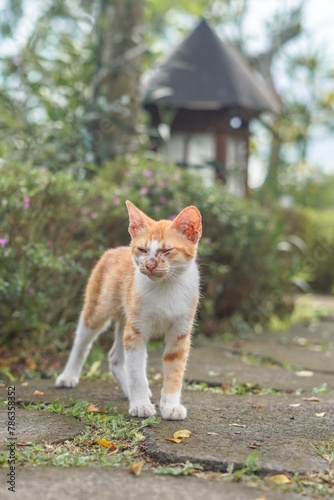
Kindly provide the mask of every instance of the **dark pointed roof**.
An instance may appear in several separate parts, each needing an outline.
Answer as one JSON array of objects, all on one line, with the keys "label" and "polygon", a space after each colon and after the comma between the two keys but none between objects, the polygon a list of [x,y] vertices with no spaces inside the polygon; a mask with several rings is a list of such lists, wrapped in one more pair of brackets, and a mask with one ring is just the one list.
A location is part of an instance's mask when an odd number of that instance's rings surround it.
[{"label": "dark pointed roof", "polygon": [[181,108],[197,110],[215,110],[223,108],[243,108],[252,116],[256,116],[262,111],[267,110],[275,112],[280,111],[278,102],[247,64],[240,54],[231,46],[221,40],[210,27],[204,19],[195,28],[179,46],[158,66],[144,78],[144,106],[155,105],[163,107]]}]

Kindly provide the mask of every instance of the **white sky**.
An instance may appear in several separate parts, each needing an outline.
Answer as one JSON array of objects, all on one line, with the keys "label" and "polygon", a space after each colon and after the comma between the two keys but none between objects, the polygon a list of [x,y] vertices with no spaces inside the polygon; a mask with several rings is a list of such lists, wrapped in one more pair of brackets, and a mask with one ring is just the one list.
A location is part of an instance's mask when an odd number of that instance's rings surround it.
[{"label": "white sky", "polygon": [[[334,0],[305,0],[304,19],[305,35],[297,38],[290,43],[286,50],[294,51],[312,46],[322,51],[326,57],[328,63],[328,67],[334,68]],[[277,8],[288,9],[299,4],[299,0],[248,0],[249,4],[249,13],[246,26],[247,32],[253,37],[249,44],[250,50],[257,52],[265,47],[266,41],[262,27],[267,19],[275,12]],[[308,162],[316,166],[321,170],[325,172],[334,174],[334,138],[329,132],[324,136],[324,131],[319,129],[314,132],[313,140],[310,143],[308,154]],[[250,165],[250,181],[254,187],[260,183],[263,177],[263,166],[253,158]]]}]

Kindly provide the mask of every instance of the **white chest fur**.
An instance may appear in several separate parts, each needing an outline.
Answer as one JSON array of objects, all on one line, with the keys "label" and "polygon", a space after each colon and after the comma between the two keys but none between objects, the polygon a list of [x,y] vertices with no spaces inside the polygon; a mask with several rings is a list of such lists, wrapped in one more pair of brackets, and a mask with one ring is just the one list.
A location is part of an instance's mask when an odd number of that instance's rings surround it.
[{"label": "white chest fur", "polygon": [[177,329],[181,333],[188,325],[198,298],[199,278],[199,274],[195,262],[192,262],[183,273],[169,280],[157,281],[153,281],[148,278],[137,271],[136,276],[136,283],[137,289],[140,299],[139,324],[140,329],[149,336],[165,334],[171,329]]}]

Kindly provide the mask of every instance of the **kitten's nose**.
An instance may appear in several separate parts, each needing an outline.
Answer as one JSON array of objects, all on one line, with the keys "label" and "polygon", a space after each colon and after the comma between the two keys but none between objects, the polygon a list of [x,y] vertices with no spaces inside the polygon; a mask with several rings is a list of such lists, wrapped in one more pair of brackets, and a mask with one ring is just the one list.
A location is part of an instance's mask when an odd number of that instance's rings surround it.
[{"label": "kitten's nose", "polygon": [[155,257],[149,257],[146,261],[146,263],[145,264],[147,269],[152,273],[153,271],[157,266],[157,261]]}]

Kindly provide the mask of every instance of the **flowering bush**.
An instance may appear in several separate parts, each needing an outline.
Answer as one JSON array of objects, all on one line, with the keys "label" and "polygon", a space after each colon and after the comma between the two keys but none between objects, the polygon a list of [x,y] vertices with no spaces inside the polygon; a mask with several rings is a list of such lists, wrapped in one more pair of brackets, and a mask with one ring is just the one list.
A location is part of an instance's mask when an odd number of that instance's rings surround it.
[{"label": "flowering bush", "polygon": [[216,331],[222,319],[233,318],[246,324],[263,321],[273,312],[280,310],[284,301],[286,286],[282,281],[276,249],[279,233],[274,220],[252,203],[234,199],[219,185],[208,187],[199,177],[177,168],[165,165],[153,159],[127,158],[96,170],[96,175],[90,180],[76,180],[66,173],[52,173],[42,168],[34,168],[30,165],[0,164],[0,318],[0,332],[2,341],[33,331],[47,338],[52,329],[60,333],[73,328],[81,306],[82,294],[88,273],[106,248],[129,244],[128,223],[125,200],[129,199],[153,218],[172,218],[187,205],[195,204],[202,213],[204,230],[199,252],[202,279],[203,299],[199,314],[201,329],[210,334]]}]

